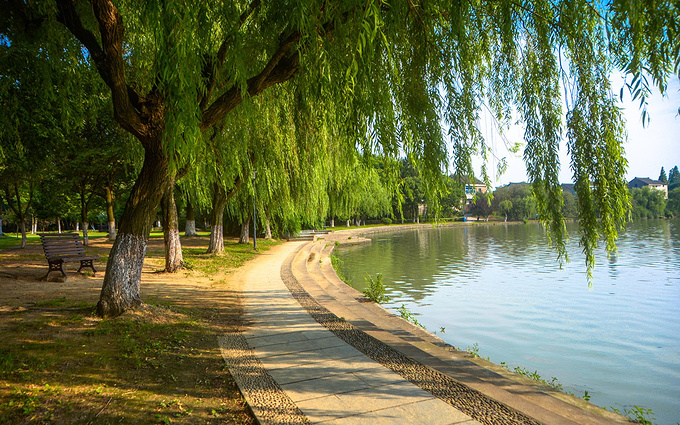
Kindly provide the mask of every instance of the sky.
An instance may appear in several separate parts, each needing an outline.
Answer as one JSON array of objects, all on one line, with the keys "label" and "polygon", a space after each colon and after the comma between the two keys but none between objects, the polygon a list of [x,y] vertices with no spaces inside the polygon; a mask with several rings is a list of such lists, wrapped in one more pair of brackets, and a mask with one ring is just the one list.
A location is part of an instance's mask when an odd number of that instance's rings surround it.
[{"label": "sky", "polygon": [[[651,121],[643,128],[639,106],[639,101],[631,102],[630,96],[624,93],[624,101],[619,105],[623,108],[629,140],[624,145],[626,156],[629,162],[627,180],[631,180],[635,177],[646,177],[658,179],[662,165],[667,173],[675,165],[680,166],[680,117],[677,112],[680,107],[680,83],[677,77],[669,81],[667,93],[664,97],[656,90],[648,101],[648,111]],[[505,173],[499,177],[495,175],[495,166],[493,157],[489,167],[492,186],[497,187],[513,182],[527,181],[526,173],[521,151],[516,154],[508,152],[499,136],[492,134],[494,130],[482,128],[482,132],[486,132],[497,157],[505,157],[508,163],[508,167]],[[564,142],[560,150],[561,163],[560,181],[564,183],[572,183],[566,146]],[[523,143],[521,127],[514,127],[505,133],[509,144]],[[613,88],[616,94],[622,85],[621,81],[613,81]],[[482,123],[482,127],[489,125]]]}]

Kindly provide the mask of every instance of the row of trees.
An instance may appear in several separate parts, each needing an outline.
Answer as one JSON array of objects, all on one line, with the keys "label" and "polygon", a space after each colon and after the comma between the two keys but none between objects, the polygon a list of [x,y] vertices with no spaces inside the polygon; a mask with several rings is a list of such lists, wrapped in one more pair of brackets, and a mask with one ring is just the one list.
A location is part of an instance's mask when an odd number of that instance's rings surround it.
[{"label": "row of trees", "polygon": [[[4,206],[5,225],[21,233],[24,244],[27,230],[24,224],[30,220],[33,234],[38,230],[87,229],[94,223],[100,228],[108,226],[110,240],[115,240],[115,222],[120,219],[124,205],[131,192],[134,175],[141,165],[138,156],[127,154],[134,149],[134,143],[127,146],[128,152],[120,151],[109,154],[102,148],[124,134],[107,133],[100,128],[93,131],[89,128],[71,141],[67,158],[12,157],[13,165],[3,164],[3,168],[7,173],[0,176],[0,205]],[[407,159],[400,159],[395,166],[399,174],[395,190],[389,188],[388,165],[376,158],[367,161],[357,157],[354,167],[326,176],[321,185],[321,202],[318,208],[285,218],[274,210],[278,208],[290,212],[296,209],[277,205],[283,198],[280,193],[272,190],[272,180],[286,174],[285,169],[273,174],[270,168],[276,161],[269,161],[267,167],[261,168],[254,182],[241,183],[230,191],[222,212],[223,224],[222,234],[240,234],[240,242],[247,243],[252,224],[252,193],[248,191],[248,184],[254,184],[257,207],[259,236],[269,237],[295,233],[304,227],[335,226],[336,221],[349,225],[380,219],[418,221],[425,201],[424,186],[417,170]],[[177,181],[174,194],[178,216],[187,236],[195,235],[198,221],[201,228],[210,229],[210,222],[219,222],[213,207],[215,188],[204,185],[212,176],[195,172]],[[461,214],[464,196],[462,178],[445,177],[447,192],[440,202],[442,215],[448,217]],[[42,173],[20,174],[12,173],[24,161],[40,162]],[[162,211],[158,210],[153,222],[164,224]],[[103,125],[111,115],[103,114],[99,126]],[[13,194],[11,188],[15,183],[18,189]],[[219,252],[219,248],[212,247],[210,252]],[[425,216],[432,218],[425,208]]]},{"label": "row of trees", "polygon": [[[504,220],[513,220],[536,219],[539,214],[537,197],[534,194],[532,187],[529,183],[513,183],[496,189],[491,197],[484,193],[478,193],[474,202],[469,209],[469,213],[478,217],[482,217],[487,218],[492,215],[505,218]],[[565,218],[572,219],[578,218],[577,198],[570,190],[564,190],[562,194],[563,200],[562,213]]]},{"label": "row of trees", "polygon": [[[486,218],[492,215],[502,217],[506,220],[513,220],[534,219],[538,217],[537,200],[533,193],[531,185],[527,183],[513,183],[496,190],[491,198],[485,194],[479,193],[469,212],[474,215]],[[669,190],[667,200],[663,191],[647,187],[630,189],[631,211],[630,218],[635,219],[643,218],[680,217],[680,183]],[[564,202],[562,212],[565,218],[578,219],[578,202],[575,195],[569,190],[564,190],[563,195]]]},{"label": "row of trees", "polygon": [[[627,83],[632,95],[643,102],[654,85],[663,92],[669,75],[679,70],[680,15],[674,2],[607,2],[535,0],[528,2],[409,2],[302,0],[294,3],[263,1],[148,2],[99,0],[1,1],[0,25],[2,108],[11,111],[0,125],[4,158],[35,152],[59,164],[71,133],[84,134],[86,121],[78,110],[102,97],[99,90],[83,90],[93,80],[105,85],[115,122],[132,138],[141,163],[125,204],[106,271],[98,311],[112,317],[140,304],[139,285],[148,235],[159,204],[162,208],[168,263],[181,264],[175,202],[175,186],[183,187],[192,206],[211,205],[212,248],[218,251],[227,201],[239,205],[230,212],[248,222],[247,198],[257,191],[256,206],[270,222],[285,226],[308,217],[319,217],[327,206],[338,217],[351,202],[344,193],[371,179],[371,157],[380,157],[389,193],[396,193],[399,182],[398,158],[406,154],[421,178],[424,197],[436,215],[447,190],[448,163],[457,175],[472,176],[471,155],[490,151],[476,123],[481,110],[487,107],[503,127],[519,119],[525,126],[525,158],[540,218],[548,223],[556,248],[563,254],[565,233],[557,147],[566,134],[578,201],[584,251],[589,265],[602,235],[610,250],[628,209],[623,152],[624,125],[612,94],[609,72],[614,66],[630,76]],[[29,108],[18,107],[17,98],[40,98]],[[25,58],[26,69],[18,69],[9,58]],[[11,205],[21,216],[25,203]],[[29,80],[42,90],[32,94]],[[14,163],[4,159],[3,173]],[[97,76],[87,80],[84,69]]]}]

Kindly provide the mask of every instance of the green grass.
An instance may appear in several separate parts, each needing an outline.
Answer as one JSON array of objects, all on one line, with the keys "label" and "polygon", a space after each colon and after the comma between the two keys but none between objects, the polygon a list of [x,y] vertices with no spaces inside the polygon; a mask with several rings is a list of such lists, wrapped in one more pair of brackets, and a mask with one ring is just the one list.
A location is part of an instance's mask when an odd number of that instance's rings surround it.
[{"label": "green grass", "polygon": [[[2,236],[0,236],[0,249],[17,248],[21,245],[22,239],[21,234],[12,233],[10,234],[6,233]],[[88,239],[99,239],[108,237],[108,232],[88,231]],[[40,238],[37,234],[33,235],[29,233],[27,236],[27,245],[40,245]],[[65,233],[72,233],[72,231],[62,231]],[[82,231],[79,233],[82,239]],[[47,233],[57,233],[55,232],[44,232]]]},{"label": "green grass", "polygon": [[[119,423],[216,423],[214,412],[234,423],[250,423],[249,416],[235,385],[226,383],[226,370],[214,340],[215,333],[222,329],[220,322],[214,322],[219,315],[212,308],[164,307],[150,304],[149,310],[136,314],[127,314],[113,320],[102,320],[96,317],[92,308],[72,312],[55,310],[45,313],[38,310],[26,310],[11,314],[0,326],[0,417],[0,423],[91,423],[96,424]],[[80,304],[60,297],[42,304],[77,309]]]},{"label": "green grass", "polygon": [[254,258],[260,252],[265,252],[273,246],[280,244],[280,241],[264,240],[258,240],[258,252],[254,251],[251,244],[244,244],[225,242],[224,247],[224,253],[220,254],[207,254],[205,248],[183,248],[183,255],[185,264],[187,268],[196,270],[206,275],[211,275],[241,267],[245,262]]}]

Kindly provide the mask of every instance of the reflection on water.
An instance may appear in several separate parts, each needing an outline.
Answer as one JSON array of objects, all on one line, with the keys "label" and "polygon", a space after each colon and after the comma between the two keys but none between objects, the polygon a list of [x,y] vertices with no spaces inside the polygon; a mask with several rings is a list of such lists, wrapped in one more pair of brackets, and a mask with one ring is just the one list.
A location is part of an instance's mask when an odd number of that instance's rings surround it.
[{"label": "reflection on water", "polygon": [[372,244],[339,249],[335,252],[344,262],[341,270],[362,291],[364,274],[382,273],[391,299],[385,306],[393,311],[404,303],[430,331],[446,328],[440,336],[450,344],[464,349],[478,343],[482,354],[497,363],[506,362],[512,367],[519,365],[538,371],[544,378],[557,377],[565,390],[581,396],[587,390],[593,402],[602,406],[622,409],[636,405],[654,410],[658,424],[675,424],[680,421],[680,270],[680,220],[633,222],[618,240],[618,254],[608,257],[600,251],[594,274],[594,286],[589,289],[575,225],[568,226],[573,238],[567,243],[571,263],[560,266],[541,227],[535,224],[505,224],[410,230],[377,237]]}]

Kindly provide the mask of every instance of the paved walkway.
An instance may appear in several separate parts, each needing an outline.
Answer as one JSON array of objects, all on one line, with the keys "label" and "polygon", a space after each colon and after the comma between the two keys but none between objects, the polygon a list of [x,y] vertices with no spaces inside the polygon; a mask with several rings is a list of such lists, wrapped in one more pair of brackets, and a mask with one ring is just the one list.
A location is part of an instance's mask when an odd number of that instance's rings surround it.
[{"label": "paved walkway", "polygon": [[[406,424],[497,424],[607,424],[628,422],[626,418],[598,408],[575,397],[549,390],[491,364],[451,349],[436,337],[371,303],[359,303],[360,294],[337,279],[328,258],[334,242],[290,242],[273,248],[239,270],[235,278],[242,282],[243,332],[226,334],[219,339],[223,356],[248,403],[262,424],[288,424],[305,422],[337,424]],[[368,355],[363,354],[345,341],[350,342]]]},{"label": "paved walkway", "polygon": [[[248,323],[243,335],[255,356],[288,397],[311,422],[335,424],[395,424],[416,423],[439,424],[477,424],[478,422],[370,359],[317,323],[292,296],[280,277],[281,252],[264,259],[252,272],[243,289],[245,308],[243,318]],[[276,248],[291,254],[304,242],[292,242]]]}]

